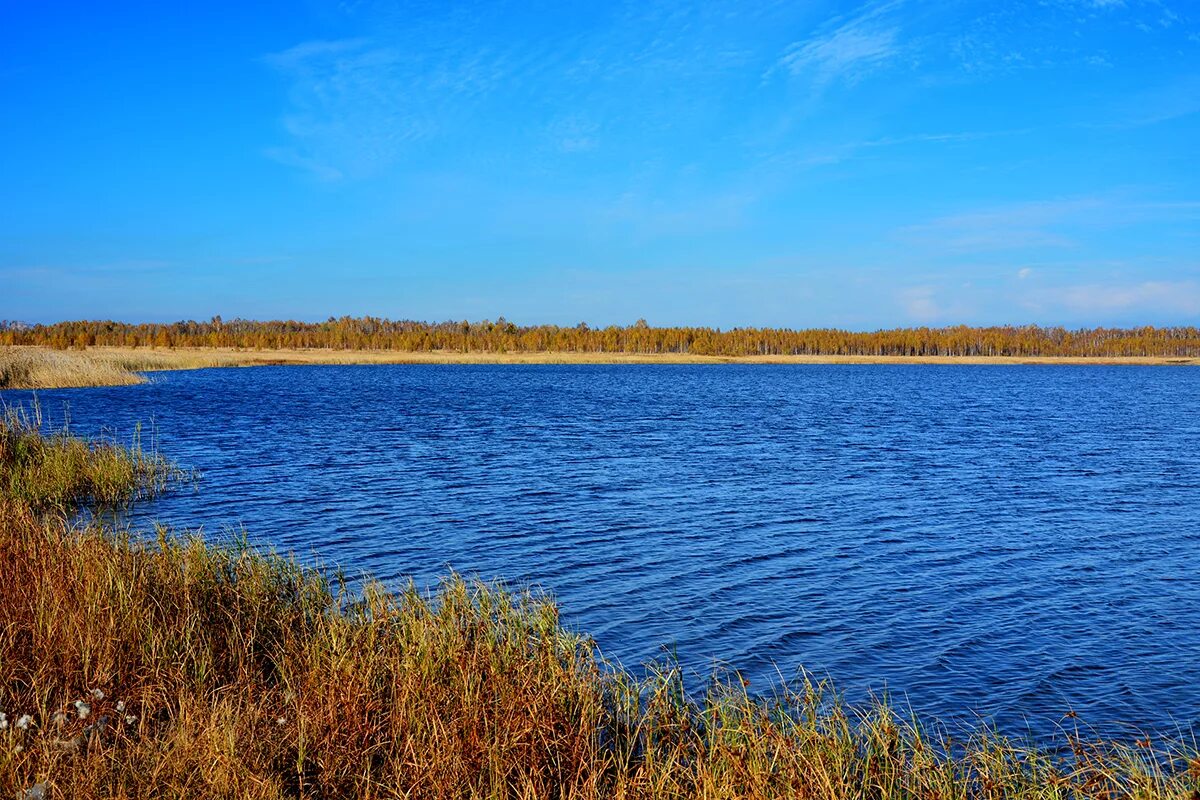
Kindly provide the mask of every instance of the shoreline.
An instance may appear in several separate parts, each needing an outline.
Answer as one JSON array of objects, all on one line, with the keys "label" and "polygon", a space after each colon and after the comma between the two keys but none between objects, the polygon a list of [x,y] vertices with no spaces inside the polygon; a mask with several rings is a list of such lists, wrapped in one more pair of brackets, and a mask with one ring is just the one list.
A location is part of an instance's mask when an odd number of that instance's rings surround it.
[{"label": "shoreline", "polygon": [[485,352],[301,349],[254,350],[184,347],[170,349],[130,348],[97,346],[82,350],[54,350],[41,346],[0,346],[0,389],[52,389],[137,384],[147,380],[142,373],[224,367],[311,365],[407,365],[432,364],[461,365],[524,365],[543,364],[566,365],[710,365],[733,364],[768,365],[909,365],[1000,366],[1024,365],[1053,366],[1200,366],[1199,357],[1163,356],[1102,357],[1098,356],[924,356],[804,355],[720,356],[669,353],[579,352]]},{"label": "shoreline", "polygon": [[[173,355],[185,363],[208,359],[226,362],[215,366],[402,364],[938,364],[971,365],[1081,365],[1200,366],[1200,357],[1172,356],[956,356],[790,355],[730,356],[665,353],[585,352],[559,351],[514,352],[476,351],[466,352],[442,351],[346,350],[318,349],[239,350],[232,348],[181,348],[149,350],[145,348],[92,347],[86,351],[127,358],[145,357],[150,354],[169,360]],[[184,369],[198,367],[180,366],[173,368]]]},{"label": "shoreline", "polygon": [[661,798],[1013,798],[1184,798],[1200,790],[1200,754],[1187,734],[1104,740],[1076,722],[1045,743],[1009,737],[983,722],[960,732],[874,695],[865,705],[849,705],[832,686],[803,672],[759,695],[734,668],[714,669],[707,690],[689,692],[680,665],[670,660],[648,663],[637,673],[605,658],[591,637],[561,625],[558,606],[546,594],[451,575],[435,590],[389,589],[369,579],[361,593],[349,594],[335,576],[240,540],[210,541],[193,532],[159,529],[156,541],[144,541],[94,519],[80,528],[68,523],[71,510],[136,502],[166,491],[181,475],[178,466],[156,452],[41,429],[38,418],[14,407],[1,416],[0,479],[0,564],[11,579],[0,585],[0,662],[6,669],[0,692],[0,795],[96,799],[117,796],[365,798],[445,796],[654,800]]}]

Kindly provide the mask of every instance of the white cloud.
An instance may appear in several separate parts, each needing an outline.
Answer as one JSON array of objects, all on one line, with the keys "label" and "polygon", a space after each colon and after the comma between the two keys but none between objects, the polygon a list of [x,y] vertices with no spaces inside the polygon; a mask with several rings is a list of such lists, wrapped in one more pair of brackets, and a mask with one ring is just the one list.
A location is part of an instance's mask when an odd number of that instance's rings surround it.
[{"label": "white cloud", "polygon": [[675,196],[665,197],[630,191],[623,194],[610,203],[601,207],[595,217],[597,223],[615,225],[644,240],[666,237],[702,234],[739,228],[745,224],[747,215],[757,200],[753,193],[736,191],[691,197]]},{"label": "white cloud", "polygon": [[285,71],[305,70],[314,59],[353,52],[368,44],[366,39],[345,39],[343,40],[315,40],[298,44],[284,51],[265,56],[264,61],[278,69]]},{"label": "white cloud", "polygon": [[1074,221],[1104,205],[1104,201],[1098,198],[1086,197],[1072,199],[1024,202],[972,212],[943,216],[924,223],[903,227],[897,231],[902,238],[956,252],[988,251],[1032,247],[1061,247],[1074,245],[1074,240],[1055,228],[1063,224]]},{"label": "white cloud", "polygon": [[446,120],[451,103],[471,100],[486,93],[503,75],[501,59],[462,49],[422,51],[401,40],[382,45],[367,39],[305,42],[263,60],[289,80],[288,107],[280,123],[291,139],[287,145],[268,148],[263,152],[271,159],[309,171],[325,180],[336,180],[344,176],[373,174],[392,163],[414,144],[435,134]]},{"label": "white cloud", "polygon": [[1127,311],[1179,314],[1186,316],[1200,315],[1200,281],[1146,281],[1141,283],[1123,284],[1085,284],[1069,286],[1048,290],[1042,294],[1040,299],[1050,305],[1061,305],[1073,311],[1098,314]]},{"label": "white cloud", "polygon": [[557,148],[566,153],[576,153],[589,151],[595,149],[599,143],[598,133],[600,129],[598,124],[584,115],[575,114],[562,117],[553,121],[548,127],[548,133]]},{"label": "white cloud", "polygon": [[836,80],[853,83],[885,67],[903,52],[899,28],[885,23],[880,18],[897,3],[872,8],[847,22],[809,38],[791,43],[779,61],[779,66],[798,76],[810,76],[818,89]]},{"label": "white cloud", "polygon": [[1025,280],[1031,276],[1033,272],[1032,268],[1026,267],[1018,270],[1017,275],[1018,280]]},{"label": "white cloud", "polygon": [[1071,248],[1087,242],[1096,230],[1149,223],[1191,223],[1200,217],[1200,203],[1192,201],[1166,202],[1137,202],[1101,196],[1080,197],[1021,202],[939,217],[923,223],[901,227],[894,233],[907,242],[950,253],[991,252],[1029,248]]},{"label": "white cloud", "polygon": [[1200,72],[1180,75],[1170,83],[1141,91],[1122,101],[1121,105],[1105,114],[1108,118],[1101,126],[1108,127],[1126,128],[1153,125],[1189,116],[1200,112]]},{"label": "white cloud", "polygon": [[902,290],[898,294],[898,299],[907,316],[913,320],[920,322],[931,322],[941,318],[942,312],[935,297],[934,290],[930,287],[916,287]]},{"label": "white cloud", "polygon": [[263,154],[272,160],[284,165],[298,168],[309,172],[319,179],[327,181],[336,181],[342,178],[343,174],[340,170],[320,162],[313,158],[301,155],[295,148],[279,147],[272,147],[263,149]]},{"label": "white cloud", "polygon": [[795,75],[811,69],[816,70],[818,83],[825,83],[836,77],[855,79],[890,60],[897,52],[895,31],[867,31],[848,29],[842,29],[825,38],[810,41],[786,54],[782,61]]}]

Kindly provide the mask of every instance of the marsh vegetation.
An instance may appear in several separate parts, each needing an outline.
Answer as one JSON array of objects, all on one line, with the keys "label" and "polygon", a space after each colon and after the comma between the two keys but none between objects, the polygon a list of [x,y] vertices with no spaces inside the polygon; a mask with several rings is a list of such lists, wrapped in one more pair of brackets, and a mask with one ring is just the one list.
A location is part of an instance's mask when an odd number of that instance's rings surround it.
[{"label": "marsh vegetation", "polygon": [[0,389],[32,389],[130,385],[146,382],[143,372],[239,365],[239,359],[234,355],[215,352],[187,352],[144,349],[137,350],[92,348],[87,350],[61,350],[45,347],[9,346],[0,348]]},{"label": "marsh vegetation", "polygon": [[40,346],[0,346],[0,389],[40,389],[127,385],[149,381],[146,373],[219,367],[309,365],[436,364],[546,364],[569,365],[606,364],[714,364],[733,363],[762,364],[962,364],[983,365],[1040,363],[1045,364],[1169,365],[1200,364],[1200,358],[1181,356],[1038,356],[862,355],[815,354],[797,355],[704,355],[692,352],[449,350],[337,349],[323,347],[295,349],[180,347],[160,348],[101,346],[64,350]]},{"label": "marsh vegetation", "polygon": [[960,736],[902,715],[881,700],[865,708],[848,707],[824,686],[809,681],[753,696],[735,671],[717,675],[701,695],[688,694],[677,666],[661,662],[639,677],[606,661],[589,638],[563,628],[553,602],[542,596],[450,575],[435,592],[389,591],[374,583],[352,592],[335,572],[310,569],[237,540],[216,543],[161,529],[149,539],[96,523],[73,527],[69,513],[83,503],[124,503],[163,490],[179,472],[154,452],[42,430],[36,412],[9,411],[0,426],[0,719],[0,793],[12,797],[33,789],[48,797],[436,797],[1181,798],[1200,791],[1200,758],[1194,742],[1097,742],[1067,723],[1057,749],[1036,749],[981,728]]}]

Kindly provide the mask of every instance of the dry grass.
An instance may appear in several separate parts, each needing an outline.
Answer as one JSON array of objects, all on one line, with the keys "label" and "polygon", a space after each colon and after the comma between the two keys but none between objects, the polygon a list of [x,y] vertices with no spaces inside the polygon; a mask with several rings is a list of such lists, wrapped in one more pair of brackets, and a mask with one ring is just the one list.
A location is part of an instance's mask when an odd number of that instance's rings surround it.
[{"label": "dry grass", "polygon": [[44,389],[138,384],[146,381],[141,372],[239,365],[239,360],[230,352],[197,350],[191,351],[91,348],[85,351],[57,350],[41,347],[0,347],[0,389]]},{"label": "dry grass", "polygon": [[[678,668],[666,664],[640,680],[606,663],[589,640],[562,629],[554,605],[541,598],[451,576],[436,593],[388,592],[373,584],[354,596],[335,578],[234,542],[219,546],[161,531],[153,543],[95,525],[79,530],[15,497],[0,496],[0,693],[0,797],[16,797],[38,785],[48,797],[77,798],[830,798],[1191,798],[1200,788],[1200,758],[1195,751],[1064,741],[1070,752],[1057,757],[983,731],[955,745],[878,704],[859,712],[807,682],[768,699],[751,698],[735,674],[715,683],[703,698],[686,695]],[[75,489],[81,482],[48,480],[39,507],[58,510],[96,493]],[[0,470],[46,475],[34,462],[65,443],[51,443],[0,459]],[[162,484],[134,467],[120,499]],[[106,446],[84,448],[107,464]],[[30,426],[19,422],[18,438],[32,435]]]},{"label": "dry grass", "polygon": [[0,347],[0,389],[28,389],[137,384],[145,379],[114,363],[100,358],[88,358],[75,353],[30,347]]},{"label": "dry grass", "polygon": [[1041,364],[1054,365],[1077,364],[1115,365],[1200,365],[1200,359],[1168,357],[1027,357],[973,356],[853,356],[822,355],[714,356],[669,353],[655,354],[584,352],[456,352],[452,351],[408,352],[388,350],[287,349],[267,350],[237,350],[229,348],[182,348],[156,350],[113,348],[90,348],[86,353],[133,363],[145,357],[150,365],[138,369],[184,369],[213,366],[243,366],[309,364],[727,364],[960,364],[987,365]]},{"label": "dry grass", "polygon": [[750,356],[732,357],[680,354],[581,353],[573,352],[508,353],[490,352],[408,352],[385,350],[345,350],[323,349],[239,350],[228,348],[186,348],[162,349],[95,347],[82,351],[58,351],[40,347],[0,347],[0,389],[40,389],[132,384],[146,381],[143,372],[222,367],[275,365],[428,364],[879,364],[1012,365],[1016,364],[1073,365],[1199,365],[1200,359],[1165,357],[1107,357],[835,356]]}]

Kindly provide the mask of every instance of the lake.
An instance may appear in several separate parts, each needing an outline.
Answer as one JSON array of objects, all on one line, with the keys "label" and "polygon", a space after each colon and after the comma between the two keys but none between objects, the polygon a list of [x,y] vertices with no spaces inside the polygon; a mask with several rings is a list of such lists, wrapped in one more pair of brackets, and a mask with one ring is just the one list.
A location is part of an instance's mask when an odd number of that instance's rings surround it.
[{"label": "lake", "polygon": [[[57,420],[68,402],[73,431],[92,434],[104,426],[126,442],[136,422],[153,423],[163,452],[204,474],[198,486],[137,507],[132,521],[203,527],[210,536],[244,525],[251,540],[398,584],[409,576],[426,586],[449,570],[543,587],[560,601],[565,624],[593,635],[606,654],[636,670],[642,662],[674,652],[698,687],[716,665],[734,666],[760,691],[804,667],[858,700],[886,688],[899,703],[957,726],[984,716],[1009,733],[1044,736],[1072,709],[1104,733],[1128,734],[1135,728],[1169,734],[1200,720],[1200,371],[1184,368],[997,366],[454,366],[268,367],[159,374],[145,386],[39,392],[44,409]],[[4,392],[8,404],[29,398],[26,392]]]}]

